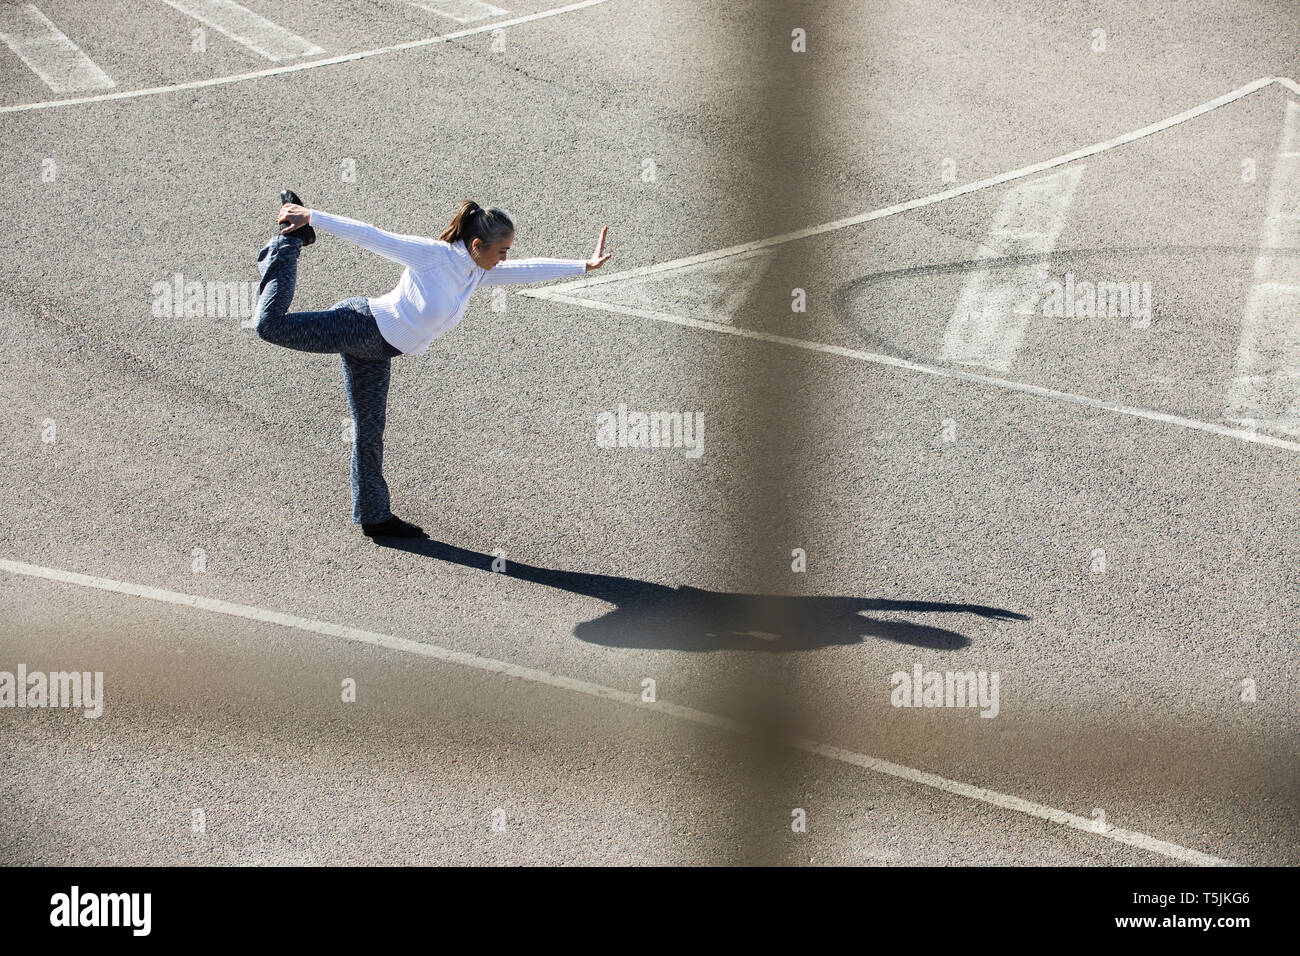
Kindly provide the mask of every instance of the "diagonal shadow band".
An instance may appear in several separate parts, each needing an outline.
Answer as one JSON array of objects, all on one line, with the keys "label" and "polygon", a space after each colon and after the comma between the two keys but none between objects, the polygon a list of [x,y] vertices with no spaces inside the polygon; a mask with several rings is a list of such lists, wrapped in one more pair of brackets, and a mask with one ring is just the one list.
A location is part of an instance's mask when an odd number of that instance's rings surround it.
[{"label": "diagonal shadow band", "polygon": [[[1024,614],[982,605],[837,596],[789,596],[716,592],[687,586],[676,588],[621,576],[543,568],[508,559],[500,575],[594,598],[616,606],[600,618],[577,625],[573,634],[586,642],[610,647],[693,651],[743,650],[773,652],[805,651],[827,646],[858,644],[867,636],[935,650],[949,650],[969,646],[970,640],[961,633],[942,627],[864,616],[864,612],[963,613],[999,620],[1030,620]],[[491,573],[494,556],[430,539],[376,538],[377,545]]]}]

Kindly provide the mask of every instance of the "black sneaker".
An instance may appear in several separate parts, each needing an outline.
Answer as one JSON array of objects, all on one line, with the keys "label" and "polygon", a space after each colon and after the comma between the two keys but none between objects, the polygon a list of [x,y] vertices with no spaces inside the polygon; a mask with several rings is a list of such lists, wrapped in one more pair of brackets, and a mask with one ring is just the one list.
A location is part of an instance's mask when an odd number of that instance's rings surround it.
[{"label": "black sneaker", "polygon": [[[309,224],[286,232],[281,232],[281,235],[293,235],[301,238],[304,246],[312,244],[316,239],[315,231]],[[289,189],[283,189],[280,195],[282,204],[289,203],[305,206],[295,192]]]},{"label": "black sneaker", "polygon": [[391,517],[383,522],[373,523],[362,523],[363,534],[371,538],[382,537],[415,538],[428,537],[420,527],[400,519],[395,516]]}]

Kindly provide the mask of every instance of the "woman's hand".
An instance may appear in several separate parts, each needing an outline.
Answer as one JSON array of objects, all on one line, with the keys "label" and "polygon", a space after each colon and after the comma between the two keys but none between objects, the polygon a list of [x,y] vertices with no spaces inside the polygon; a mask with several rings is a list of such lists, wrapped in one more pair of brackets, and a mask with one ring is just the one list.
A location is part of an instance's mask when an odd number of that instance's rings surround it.
[{"label": "woman's hand", "polygon": [[287,224],[288,228],[281,228],[281,235],[285,234],[293,230],[309,224],[310,220],[310,210],[294,203],[287,203],[282,206],[277,222]]},{"label": "woman's hand", "polygon": [[586,271],[590,271],[599,268],[613,256],[609,254],[604,253],[604,246],[608,225],[602,228],[602,229],[596,244],[595,249],[591,257],[586,264]]}]

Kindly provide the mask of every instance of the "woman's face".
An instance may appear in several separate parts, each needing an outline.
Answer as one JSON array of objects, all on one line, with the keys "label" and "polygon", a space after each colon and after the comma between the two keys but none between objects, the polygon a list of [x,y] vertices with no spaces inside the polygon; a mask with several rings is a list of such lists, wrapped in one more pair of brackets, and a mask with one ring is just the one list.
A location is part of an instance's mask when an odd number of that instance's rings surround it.
[{"label": "woman's face", "polygon": [[488,271],[507,258],[507,253],[514,239],[513,232],[502,241],[485,244],[479,239],[473,239],[473,257],[477,265]]}]

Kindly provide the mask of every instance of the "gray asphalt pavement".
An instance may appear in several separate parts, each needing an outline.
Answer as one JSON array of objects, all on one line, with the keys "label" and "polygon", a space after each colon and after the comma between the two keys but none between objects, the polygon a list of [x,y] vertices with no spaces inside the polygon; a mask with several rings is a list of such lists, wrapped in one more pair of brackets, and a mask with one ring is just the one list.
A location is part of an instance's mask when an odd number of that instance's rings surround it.
[{"label": "gray asphalt pavement", "polygon": [[[104,714],[0,707],[0,863],[810,863],[1123,865],[1299,862],[1296,625],[1300,394],[1287,421],[1245,429],[1229,410],[1267,217],[1297,208],[1283,141],[1297,92],[1275,82],[1131,143],[869,221],[837,222],[1032,166],[1184,113],[1264,77],[1300,78],[1293,5],[1283,2],[1018,4],[596,2],[553,14],[542,0],[464,24],[402,1],[242,4],[324,52],[276,61],[220,32],[167,5],[39,0],[39,10],[114,82],[112,89],[58,93],[9,46],[0,46],[0,463],[0,669],[103,671]],[[271,348],[235,315],[169,313],[158,300],[171,283],[250,283],[286,185],[312,206],[406,233],[437,236],[462,198],[508,208],[519,225],[513,256],[586,257],[605,224],[614,260],[566,300],[478,291],[462,326],[394,366],[384,460],[396,514],[425,526],[433,540],[406,548],[375,546],[349,522],[347,416],[338,359]],[[1151,323],[1040,314],[993,365],[955,361],[944,342],[974,275],[992,259],[989,283],[1074,278],[1150,284]],[[303,255],[295,306],[308,310],[393,287],[394,265],[324,234]],[[705,451],[597,447],[597,417],[619,408],[702,415]],[[998,710],[894,706],[894,675],[916,669],[999,675]],[[780,714],[780,727],[841,754],[762,746],[696,718],[568,687],[571,680],[639,698],[649,678],[661,702],[737,721]],[[260,620],[57,578],[66,572],[262,609]],[[275,612],[401,639],[388,648],[272,620]],[[1027,226],[997,230],[1000,215],[1059,218],[1047,253]],[[664,264],[823,225],[804,237],[668,268]],[[1276,388],[1300,383],[1295,344],[1274,354]],[[1097,833],[1052,817],[1103,821]],[[0,2],[0,37],[18,14]],[[366,57],[282,70],[368,50]]]}]

